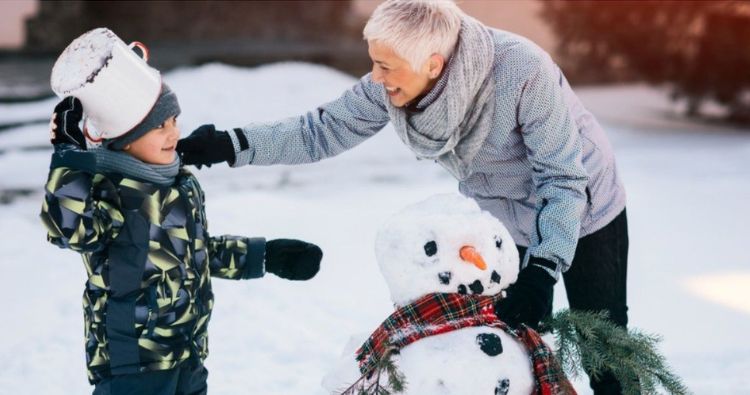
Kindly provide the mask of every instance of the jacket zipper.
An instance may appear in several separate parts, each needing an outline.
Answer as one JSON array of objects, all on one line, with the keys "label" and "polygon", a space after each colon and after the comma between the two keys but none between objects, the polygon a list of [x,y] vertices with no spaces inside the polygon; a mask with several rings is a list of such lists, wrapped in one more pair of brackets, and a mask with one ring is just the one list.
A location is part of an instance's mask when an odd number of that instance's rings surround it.
[{"label": "jacket zipper", "polygon": [[148,303],[147,331],[146,337],[152,338],[154,333],[157,321],[158,315],[158,307],[156,291],[155,287],[151,286],[149,289],[148,299],[147,303]]},{"label": "jacket zipper", "polygon": [[[190,214],[186,216],[187,220],[187,232],[189,240],[189,249],[192,262],[190,262],[190,267],[195,277],[194,301],[197,312],[196,322],[202,317],[203,313],[202,299],[200,293],[200,283],[201,281],[200,274],[195,266],[195,222],[195,218],[192,214],[192,209],[193,205],[189,193],[192,189],[194,193],[194,190],[188,182],[180,186],[185,188],[179,188],[181,198],[186,205],[186,208]],[[190,347],[195,357],[198,357],[199,353],[194,344],[195,332],[194,334],[196,328],[192,328],[189,333],[189,341]]]}]

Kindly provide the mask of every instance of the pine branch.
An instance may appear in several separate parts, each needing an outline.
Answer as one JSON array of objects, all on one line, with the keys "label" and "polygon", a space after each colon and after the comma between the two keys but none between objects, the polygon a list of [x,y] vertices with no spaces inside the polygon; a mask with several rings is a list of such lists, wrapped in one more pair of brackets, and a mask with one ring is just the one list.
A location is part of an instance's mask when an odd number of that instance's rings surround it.
[{"label": "pine branch", "polygon": [[[363,375],[354,383],[342,391],[337,394],[341,395],[393,395],[405,392],[407,382],[404,375],[399,370],[392,358],[396,353],[395,348],[387,347],[388,350],[384,356],[375,366],[372,372]],[[386,385],[382,384],[383,378],[384,373],[387,381]]]},{"label": "pine branch", "polygon": [[630,395],[642,394],[646,395],[657,394],[660,387],[674,395],[686,395],[690,393],[679,377],[670,371],[663,356],[659,354],[656,347],[661,338],[635,330],[627,330],[617,326],[607,318],[606,313],[592,313],[563,310],[553,315],[544,325],[554,333],[557,348],[556,353],[567,375],[573,377],[578,377],[582,368],[591,376],[597,378],[609,371],[622,384],[623,394]]}]

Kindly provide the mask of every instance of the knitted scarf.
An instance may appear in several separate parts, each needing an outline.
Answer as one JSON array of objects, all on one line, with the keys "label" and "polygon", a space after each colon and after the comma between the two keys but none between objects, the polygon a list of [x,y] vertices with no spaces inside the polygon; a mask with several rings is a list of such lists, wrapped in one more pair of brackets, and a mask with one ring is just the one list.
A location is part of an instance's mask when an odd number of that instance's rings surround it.
[{"label": "knitted scarf", "polygon": [[400,308],[385,320],[356,352],[356,358],[363,376],[367,376],[377,369],[380,362],[392,352],[400,349],[420,339],[468,327],[483,326],[501,329],[522,343],[531,357],[533,373],[537,385],[534,395],[575,395],[576,393],[550,349],[533,329],[523,326],[516,330],[511,329],[496,316],[494,310],[495,298],[490,296],[436,293],[426,295],[414,302]]},{"label": "knitted scarf", "polygon": [[495,91],[494,76],[492,72],[494,57],[494,43],[490,31],[478,21],[466,15],[462,20],[457,44],[446,68],[447,82],[441,93],[423,112],[411,113],[404,108],[394,107],[387,98],[385,101],[390,118],[400,139],[421,159],[431,159],[437,161],[459,180],[465,179],[471,172],[470,165],[491,130],[491,123],[494,113],[493,97]]},{"label": "knitted scarf", "polygon": [[126,153],[103,148],[96,148],[91,150],[95,154],[96,160],[96,171],[102,173],[118,173],[126,176],[153,183],[162,186],[169,186],[174,184],[176,176],[179,170],[179,161],[177,155],[172,163],[165,165],[158,165],[145,163]]}]

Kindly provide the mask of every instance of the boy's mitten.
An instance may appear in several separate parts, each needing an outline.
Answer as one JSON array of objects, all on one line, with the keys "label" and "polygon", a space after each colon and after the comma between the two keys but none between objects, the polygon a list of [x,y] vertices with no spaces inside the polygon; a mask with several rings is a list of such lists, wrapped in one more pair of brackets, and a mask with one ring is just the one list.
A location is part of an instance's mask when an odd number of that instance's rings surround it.
[{"label": "boy's mitten", "polygon": [[233,143],[228,132],[216,130],[213,124],[201,125],[188,136],[179,140],[177,144],[176,149],[180,156],[181,160],[184,165],[197,165],[199,169],[203,165],[209,167],[213,164],[226,161],[230,164],[234,163],[235,159],[235,152]]},{"label": "boy's mitten", "polygon": [[553,288],[557,280],[543,267],[557,267],[553,263],[541,258],[531,257],[529,265],[520,271],[517,281],[506,289],[506,297],[496,303],[495,310],[499,319],[514,328],[522,323],[532,328],[537,329],[540,321],[552,312]]},{"label": "boy's mitten", "polygon": [[307,280],[315,276],[319,269],[320,263],[322,256],[322,250],[317,246],[313,244],[298,240],[288,239],[274,239],[266,242],[266,259],[265,263],[266,271],[288,280]]},{"label": "boy's mitten", "polygon": [[86,143],[84,135],[78,125],[83,116],[83,108],[81,102],[76,98],[72,96],[68,96],[58,103],[55,107],[50,126],[50,137],[52,145],[67,144],[71,144],[76,146],[81,149],[86,149]]}]

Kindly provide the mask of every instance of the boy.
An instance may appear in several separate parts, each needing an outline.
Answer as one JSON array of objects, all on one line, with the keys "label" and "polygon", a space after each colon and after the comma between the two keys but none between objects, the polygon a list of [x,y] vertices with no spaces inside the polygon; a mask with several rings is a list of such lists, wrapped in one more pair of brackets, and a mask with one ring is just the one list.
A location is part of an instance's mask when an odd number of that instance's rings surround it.
[{"label": "boy", "polygon": [[207,231],[203,193],[195,177],[180,165],[174,149],[180,133],[174,121],[180,110],[176,97],[165,84],[150,113],[133,129],[121,136],[103,142],[102,147],[87,150],[84,135],[78,126],[83,110],[79,100],[68,96],[56,106],[51,123],[51,141],[54,148],[41,216],[52,244],[81,253],[88,276],[83,298],[88,379],[95,386],[94,395],[206,394],[207,371],[202,363],[207,355],[207,327],[213,304],[210,276],[231,279],[259,278],[268,272],[289,280],[308,280],[317,273],[323,252],[316,246],[299,240],[251,238],[232,236],[210,237]]}]

